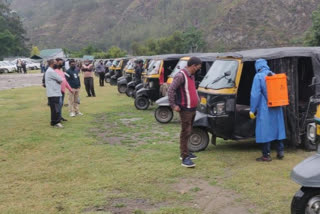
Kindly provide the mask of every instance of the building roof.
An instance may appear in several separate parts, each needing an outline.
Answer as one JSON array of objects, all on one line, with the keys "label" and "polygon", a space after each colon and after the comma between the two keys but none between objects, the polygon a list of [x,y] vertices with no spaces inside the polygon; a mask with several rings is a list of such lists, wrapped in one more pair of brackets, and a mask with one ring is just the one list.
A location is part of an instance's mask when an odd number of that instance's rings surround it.
[{"label": "building roof", "polygon": [[49,49],[41,50],[40,53],[40,57],[43,58],[51,58],[64,51],[62,50],[64,49],[58,48],[60,49]]},{"label": "building roof", "polygon": [[83,58],[83,60],[94,60],[94,56],[86,55],[84,55]]}]

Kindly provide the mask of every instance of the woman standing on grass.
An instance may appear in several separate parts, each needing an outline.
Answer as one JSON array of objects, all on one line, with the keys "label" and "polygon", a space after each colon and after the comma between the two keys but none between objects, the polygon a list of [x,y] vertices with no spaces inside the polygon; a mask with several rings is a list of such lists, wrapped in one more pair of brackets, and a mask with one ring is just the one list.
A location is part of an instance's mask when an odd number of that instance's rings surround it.
[{"label": "woman standing on grass", "polygon": [[63,60],[61,58],[57,58],[56,60],[58,65],[55,71],[62,79],[61,88],[61,92],[62,96],[60,98],[60,103],[59,101],[60,107],[60,115],[61,121],[67,121],[66,119],[62,117],[62,109],[64,102],[65,92],[66,88],[71,92],[69,93],[73,93],[72,89],[68,83],[66,79],[65,75],[62,69],[63,67]]}]

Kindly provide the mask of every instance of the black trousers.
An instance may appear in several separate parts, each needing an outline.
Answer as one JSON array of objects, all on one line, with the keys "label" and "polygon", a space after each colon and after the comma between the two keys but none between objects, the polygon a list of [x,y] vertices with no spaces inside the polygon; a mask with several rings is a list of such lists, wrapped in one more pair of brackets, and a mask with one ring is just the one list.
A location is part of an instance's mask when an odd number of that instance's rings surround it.
[{"label": "black trousers", "polygon": [[60,123],[61,119],[60,112],[60,97],[50,97],[48,98],[51,112],[51,126],[53,126],[59,123]]},{"label": "black trousers", "polygon": [[94,96],[95,96],[94,85],[93,77],[86,77],[85,79],[84,77],[84,82],[87,94],[89,97]]},{"label": "black trousers", "polygon": [[99,75],[99,82],[100,86],[104,86],[105,77],[105,73],[104,72],[100,72]]}]

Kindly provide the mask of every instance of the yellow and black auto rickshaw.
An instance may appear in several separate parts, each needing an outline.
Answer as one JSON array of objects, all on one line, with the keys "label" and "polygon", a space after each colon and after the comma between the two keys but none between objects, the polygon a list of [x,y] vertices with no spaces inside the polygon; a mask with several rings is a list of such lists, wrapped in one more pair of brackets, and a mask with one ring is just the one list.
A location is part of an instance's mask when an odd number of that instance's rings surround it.
[{"label": "yellow and black auto rickshaw", "polygon": [[[309,87],[312,81],[313,77],[320,79],[320,48],[294,47],[289,48],[283,48],[261,49],[222,54],[218,57],[201,83],[198,89],[200,100],[193,126],[193,130],[188,142],[189,151],[200,151],[207,148],[209,141],[209,137],[208,133],[212,134],[211,141],[215,145],[217,136],[226,140],[230,139],[235,140],[255,138],[255,122],[249,118],[250,106],[250,96],[253,79],[256,73],[255,68],[255,61],[260,58],[266,59],[271,70],[275,73],[286,73],[288,81],[289,101],[289,106],[283,107],[285,120],[287,139],[287,143],[293,147],[303,144],[307,149],[312,150],[316,149],[315,137],[316,127],[313,117],[316,109],[316,104],[309,98],[315,94],[315,91]],[[318,85],[314,90],[320,90]]]},{"label": "yellow and black auto rickshaw", "polygon": [[161,55],[154,58],[152,66],[149,66],[145,78],[145,83],[144,87],[138,90],[135,95],[135,103],[134,101],[135,107],[139,110],[146,110],[149,106],[151,102],[154,102],[159,99],[162,95],[161,96],[160,86],[166,82],[169,76],[172,72],[174,68],[179,61],[181,57],[186,56],[181,54],[173,54],[169,55]]},{"label": "yellow and black auto rickshaw", "polygon": [[114,59],[112,62],[111,66],[109,66],[108,72],[105,76],[105,79],[106,83],[110,83],[111,79],[111,78],[115,73],[116,68],[117,68],[120,63],[121,60],[119,59]]},{"label": "yellow and black auto rickshaw", "polygon": [[217,53],[207,53],[205,54],[193,54],[187,57],[182,57],[171,74],[170,75],[166,83],[167,87],[161,91],[164,97],[163,97],[157,100],[156,103],[158,106],[154,114],[156,120],[160,123],[168,123],[172,120],[173,116],[173,112],[170,106],[169,101],[167,95],[167,91],[169,87],[172,82],[175,75],[184,68],[187,67],[187,63],[189,59],[193,56],[200,58],[202,62],[201,70],[197,71],[195,75],[195,79],[196,87],[198,87],[198,86],[210,68],[217,56]]},{"label": "yellow and black auto rickshaw", "polygon": [[133,58],[131,59],[130,59],[124,69],[123,68],[123,73],[124,73],[122,77],[118,78],[117,83],[119,93],[125,93],[127,88],[127,84],[132,81],[135,71],[135,67],[137,58]]},{"label": "yellow and black auto rickshaw", "polygon": [[122,76],[122,72],[127,63],[129,59],[127,58],[119,58],[114,60],[112,65],[110,69],[109,67],[109,72],[110,73],[106,74],[105,80],[106,78],[106,82],[108,82],[112,85],[117,85],[117,79]]},{"label": "yellow and black auto rickshaw", "polygon": [[126,91],[125,92],[128,97],[134,97],[134,96],[136,89],[137,85],[141,85],[141,87],[139,87],[139,89],[143,87],[142,81],[143,83],[145,79],[146,72],[151,63],[153,63],[152,56],[147,56],[149,57],[143,57],[143,67],[144,71],[142,73],[141,79],[139,80],[137,80],[135,74],[133,75],[133,79],[127,85]]}]

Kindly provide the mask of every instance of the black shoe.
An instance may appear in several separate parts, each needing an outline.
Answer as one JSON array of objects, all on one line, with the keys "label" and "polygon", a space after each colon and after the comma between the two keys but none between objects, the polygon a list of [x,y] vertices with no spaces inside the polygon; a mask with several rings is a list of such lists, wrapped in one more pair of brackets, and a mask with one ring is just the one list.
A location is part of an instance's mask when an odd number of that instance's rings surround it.
[{"label": "black shoe", "polygon": [[67,122],[65,121],[69,121],[68,120],[62,117],[61,120]]},{"label": "black shoe", "polygon": [[277,159],[279,160],[283,160],[284,156],[283,154],[277,154]]},{"label": "black shoe", "polygon": [[272,161],[272,158],[270,156],[266,157],[262,156],[258,158],[257,157],[256,161],[261,162],[268,162]]},{"label": "black shoe", "polygon": [[186,158],[183,160],[181,165],[188,168],[192,168],[196,166],[191,160],[188,156],[187,158]]},{"label": "black shoe", "polygon": [[91,97],[91,95],[86,96],[89,97]]}]

